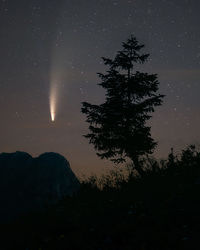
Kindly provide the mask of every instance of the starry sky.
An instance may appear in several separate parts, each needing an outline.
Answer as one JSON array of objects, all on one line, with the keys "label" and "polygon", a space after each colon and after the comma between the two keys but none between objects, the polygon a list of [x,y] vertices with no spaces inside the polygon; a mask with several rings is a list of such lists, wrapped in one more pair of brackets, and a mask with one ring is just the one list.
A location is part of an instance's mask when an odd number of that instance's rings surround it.
[{"label": "starry sky", "polygon": [[[117,50],[121,50],[121,44],[133,33],[140,42],[146,44],[145,51],[150,53],[150,59],[147,64],[141,66],[142,71],[157,73],[160,83],[160,92],[166,95],[163,105],[156,110],[151,121],[153,139],[158,140],[158,146],[155,152],[155,157],[166,157],[172,146],[177,152],[189,144],[194,143],[198,146],[200,142],[200,32],[199,0],[72,0],[16,0],[0,0],[0,152],[13,152],[17,150],[26,151],[35,157],[44,152],[54,151],[64,155],[69,161],[74,172],[79,175],[103,171],[111,166],[110,162],[98,159],[93,148],[82,135],[87,133],[88,124],[86,124],[84,115],[80,112],[82,101],[98,104],[103,102],[105,91],[98,86],[99,80],[96,73],[105,71],[106,67],[102,63],[101,56],[113,58]],[[59,97],[56,113],[56,120],[53,124],[50,119],[49,100],[50,86],[55,81],[59,81]]]}]

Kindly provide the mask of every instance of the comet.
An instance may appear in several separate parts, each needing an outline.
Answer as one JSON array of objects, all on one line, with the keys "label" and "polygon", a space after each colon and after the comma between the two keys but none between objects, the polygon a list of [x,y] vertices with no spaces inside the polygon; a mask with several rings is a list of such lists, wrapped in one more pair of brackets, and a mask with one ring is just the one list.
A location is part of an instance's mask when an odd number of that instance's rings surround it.
[{"label": "comet", "polygon": [[55,122],[57,109],[58,101],[58,83],[56,81],[52,81],[50,84],[50,92],[49,99],[50,111],[51,121],[54,122]]},{"label": "comet", "polygon": [[55,94],[52,90],[52,93],[50,93],[50,109],[51,121],[54,122],[55,121],[56,113],[56,103]]},{"label": "comet", "polygon": [[51,121],[54,122],[55,120],[55,112],[51,111]]},{"label": "comet", "polygon": [[53,44],[55,45],[52,48],[51,62],[49,72],[49,100],[50,118],[51,122],[55,122],[57,120],[57,116],[59,112],[61,98],[63,94],[62,90],[64,85],[63,86],[63,81],[67,80],[66,79],[66,62],[65,64],[66,58],[66,49],[64,43],[63,33],[57,30],[57,34],[56,39]]}]

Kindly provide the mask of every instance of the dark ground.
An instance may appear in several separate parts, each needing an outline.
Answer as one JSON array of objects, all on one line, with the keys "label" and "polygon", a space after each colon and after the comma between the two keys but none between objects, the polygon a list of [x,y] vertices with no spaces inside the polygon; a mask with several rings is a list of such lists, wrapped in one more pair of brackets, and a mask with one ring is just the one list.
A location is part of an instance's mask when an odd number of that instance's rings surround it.
[{"label": "dark ground", "polygon": [[130,176],[127,182],[121,180],[118,174],[110,177],[116,179],[118,188],[109,187],[109,178],[104,177],[104,183],[105,185],[103,190],[98,189],[94,178],[82,183],[81,189],[77,195],[72,198],[67,197],[61,201],[58,205],[48,208],[43,212],[26,216],[8,225],[1,225],[1,245],[0,249],[59,249],[118,249],[122,250],[129,249],[143,250],[172,249],[200,249],[200,154],[192,149],[188,149],[183,152],[180,160],[171,155],[160,170],[154,162],[142,178]]}]

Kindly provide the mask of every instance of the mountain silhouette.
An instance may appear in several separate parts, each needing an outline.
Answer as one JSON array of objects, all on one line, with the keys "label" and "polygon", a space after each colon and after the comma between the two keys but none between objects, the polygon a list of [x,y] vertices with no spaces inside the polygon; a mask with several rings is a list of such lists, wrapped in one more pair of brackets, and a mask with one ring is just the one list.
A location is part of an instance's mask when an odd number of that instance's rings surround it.
[{"label": "mountain silhouette", "polygon": [[54,204],[65,196],[71,196],[78,191],[80,184],[74,173],[73,173],[67,160],[62,156],[56,153],[45,153],[36,158],[34,158],[27,153],[18,151],[14,153],[0,153],[0,201],[1,205],[0,210],[0,218],[1,222],[12,220],[18,216],[36,210],[45,208],[46,205]]}]

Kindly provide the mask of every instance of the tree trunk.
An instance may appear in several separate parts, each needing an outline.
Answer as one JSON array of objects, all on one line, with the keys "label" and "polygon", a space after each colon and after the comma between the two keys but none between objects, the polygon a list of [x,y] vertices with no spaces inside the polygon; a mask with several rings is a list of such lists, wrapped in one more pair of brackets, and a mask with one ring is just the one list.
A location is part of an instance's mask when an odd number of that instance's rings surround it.
[{"label": "tree trunk", "polygon": [[133,162],[134,166],[134,167],[140,176],[140,177],[144,176],[145,171],[143,170],[141,164],[139,162],[138,156],[135,156],[131,158]]}]

